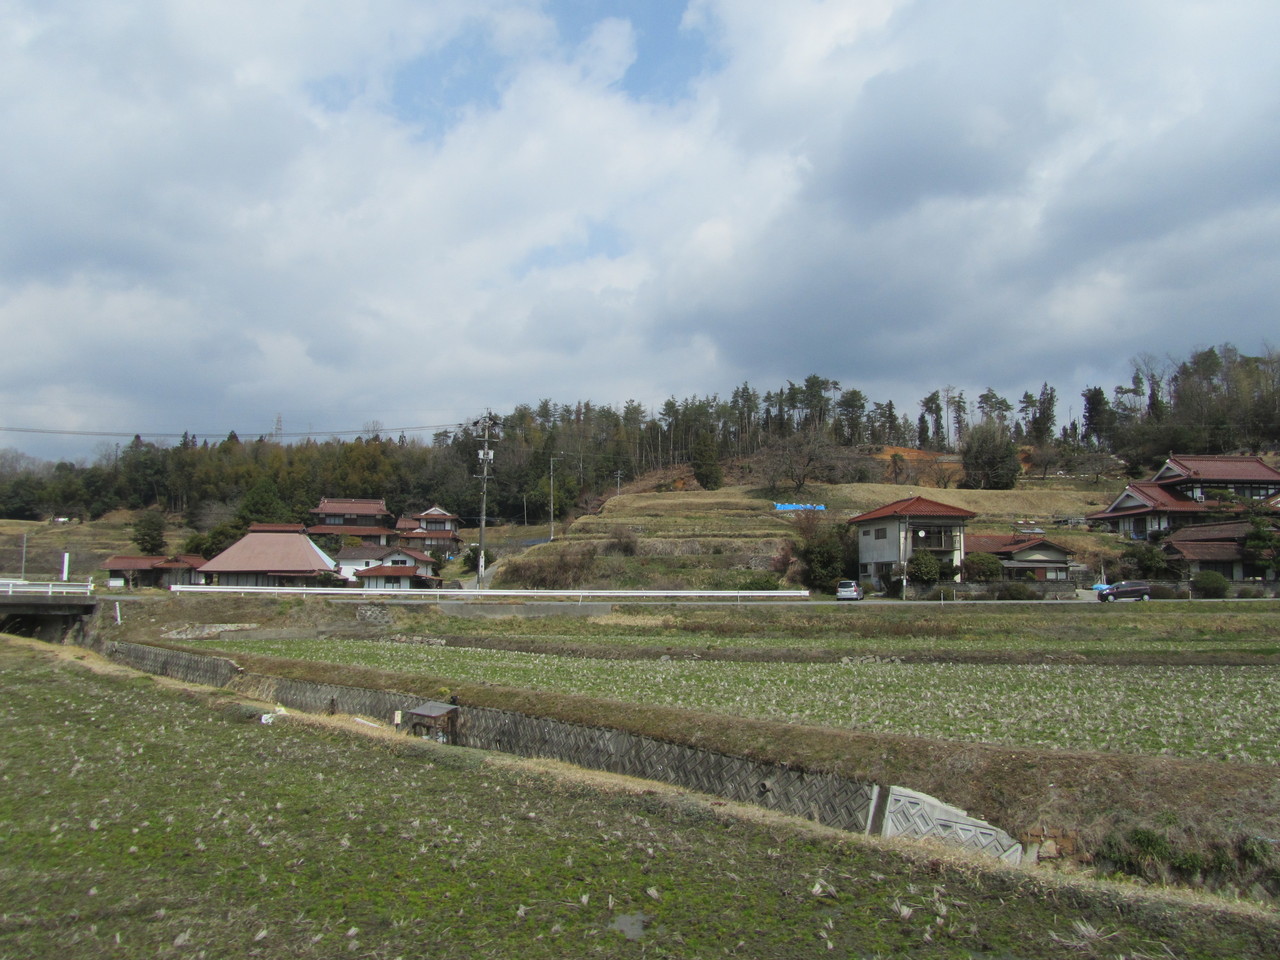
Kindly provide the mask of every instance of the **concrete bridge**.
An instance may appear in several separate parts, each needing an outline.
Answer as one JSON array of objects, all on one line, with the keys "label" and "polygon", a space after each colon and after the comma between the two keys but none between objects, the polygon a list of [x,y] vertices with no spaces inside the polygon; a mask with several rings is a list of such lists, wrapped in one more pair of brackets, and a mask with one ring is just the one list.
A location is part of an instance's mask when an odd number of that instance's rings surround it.
[{"label": "concrete bridge", "polygon": [[58,641],[81,630],[84,620],[95,613],[98,601],[92,594],[92,583],[32,583],[13,581],[0,581],[0,631],[52,641]]}]

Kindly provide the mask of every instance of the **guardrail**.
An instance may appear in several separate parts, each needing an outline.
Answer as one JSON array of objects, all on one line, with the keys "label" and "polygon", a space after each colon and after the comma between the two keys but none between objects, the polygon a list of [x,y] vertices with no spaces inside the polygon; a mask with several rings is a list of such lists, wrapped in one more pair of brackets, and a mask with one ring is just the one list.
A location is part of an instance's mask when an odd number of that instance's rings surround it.
[{"label": "guardrail", "polygon": [[70,595],[89,596],[93,590],[93,585],[90,581],[86,583],[68,582],[36,582],[0,581],[0,596],[65,596]]},{"label": "guardrail", "polygon": [[169,590],[176,593],[213,593],[393,598],[428,600],[451,599],[521,599],[527,601],[548,600],[641,599],[795,600],[808,598],[809,590],[522,590],[500,589],[406,589],[381,590],[344,588],[273,587],[189,585],[172,585]]}]

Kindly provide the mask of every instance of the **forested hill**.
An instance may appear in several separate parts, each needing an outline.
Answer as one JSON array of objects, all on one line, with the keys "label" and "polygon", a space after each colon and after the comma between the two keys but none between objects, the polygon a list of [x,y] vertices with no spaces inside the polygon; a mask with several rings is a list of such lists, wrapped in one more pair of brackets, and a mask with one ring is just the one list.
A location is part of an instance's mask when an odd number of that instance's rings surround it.
[{"label": "forested hill", "polygon": [[185,514],[192,525],[204,530],[256,504],[255,519],[306,520],[322,496],[383,498],[397,516],[438,503],[467,520],[480,515],[479,451],[487,431],[494,453],[487,508],[489,518],[546,519],[553,485],[557,515],[577,500],[656,469],[690,465],[702,486],[716,487],[728,462],[751,462],[759,486],[796,488],[810,478],[846,482],[871,479],[864,454],[884,445],[957,452],[965,458],[965,476],[971,486],[1009,486],[1013,445],[1024,448],[1036,470],[1092,471],[1101,458],[1119,457],[1138,475],[1169,454],[1255,452],[1280,448],[1280,353],[1247,356],[1226,345],[1197,352],[1182,362],[1138,362],[1129,383],[1109,389],[1091,385],[1081,391],[1080,420],[1058,423],[1059,391],[1048,383],[1014,401],[988,390],[973,398],[951,387],[932,390],[909,412],[817,375],[762,393],[745,383],[725,399],[715,396],[668,399],[657,411],[629,401],[620,409],[585,402],[559,405],[547,400],[435,435],[430,442],[376,433],[354,439],[282,443],[267,437],[184,438],[170,447],[137,438],[88,464],[41,462],[12,449],[0,451],[0,515],[13,519],[40,519],[51,516],[94,518],[112,509],[154,507]]}]

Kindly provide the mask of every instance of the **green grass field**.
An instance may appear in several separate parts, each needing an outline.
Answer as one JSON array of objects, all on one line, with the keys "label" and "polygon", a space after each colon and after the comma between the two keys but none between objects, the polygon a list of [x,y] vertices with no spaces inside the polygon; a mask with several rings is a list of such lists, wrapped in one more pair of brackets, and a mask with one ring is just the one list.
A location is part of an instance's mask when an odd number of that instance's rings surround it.
[{"label": "green grass field", "polygon": [[257,711],[218,698],[174,692],[147,678],[96,674],[29,641],[0,643],[0,904],[0,958],[336,957],[874,957],[1003,958],[1146,957],[1263,958],[1280,954],[1280,924],[1267,912],[980,866],[931,851],[907,852],[777,819],[747,820],[704,800],[673,792],[605,787],[471,752],[409,740],[372,739],[286,715],[264,725]]},{"label": "green grass field", "polygon": [[319,640],[222,640],[216,644],[221,650],[367,667],[401,674],[443,677],[463,684],[490,684],[768,720],[883,733],[1044,748],[1164,755],[1248,763],[1280,763],[1280,667],[915,663],[855,660],[845,663],[779,663],[680,659],[652,660],[591,659],[524,652],[326,638]]},{"label": "green grass field", "polygon": [[1071,657],[1147,654],[1171,658],[1236,653],[1280,665],[1280,618],[1273,603],[1205,603],[1193,601],[1106,605],[1084,601],[1065,605],[953,603],[932,605],[850,604],[843,606],[619,605],[613,615],[588,619],[567,614],[563,617],[476,619],[444,616],[436,612],[405,616],[398,625],[405,631],[460,638],[521,640],[551,645],[571,643],[587,650],[658,648],[667,653],[689,655],[801,652],[809,658],[920,653],[951,655],[994,651],[1015,656],[1035,654]]}]

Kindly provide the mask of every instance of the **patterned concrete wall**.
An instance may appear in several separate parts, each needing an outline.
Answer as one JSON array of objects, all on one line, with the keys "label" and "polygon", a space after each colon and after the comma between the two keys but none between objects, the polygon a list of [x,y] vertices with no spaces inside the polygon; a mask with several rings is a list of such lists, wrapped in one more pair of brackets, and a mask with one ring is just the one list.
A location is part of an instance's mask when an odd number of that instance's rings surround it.
[{"label": "patterned concrete wall", "polygon": [[[855,832],[934,839],[975,849],[1014,863],[1021,861],[1022,847],[1004,832],[934,798],[913,791],[755,761],[609,729],[596,728],[490,708],[462,706],[460,713],[459,745],[505,752],[521,756],[557,759],[580,766],[659,781],[812,819],[823,824]],[[415,695],[245,673],[231,660],[124,642],[107,642],[101,649],[108,657],[146,671],[208,685],[229,688],[247,696],[307,712],[352,714],[393,722],[396,711],[407,711],[424,699]]]},{"label": "patterned concrete wall", "polygon": [[223,658],[192,654],[151,646],[120,641],[107,642],[101,652],[109,658],[146,672],[216,687],[226,687],[241,670],[233,661]]},{"label": "patterned concrete wall", "polygon": [[459,732],[460,745],[500,750],[522,756],[548,757],[595,769],[664,782],[805,817],[846,830],[867,832],[879,793],[878,785],[758,762],[614,730],[604,730],[487,708],[463,708]]},{"label": "patterned concrete wall", "polygon": [[885,836],[903,836],[915,838],[931,838],[976,849],[1012,863],[1021,862],[1022,846],[1006,833],[982,821],[968,816],[965,811],[946,804],[928,795],[895,786],[889,789],[879,832]]}]

